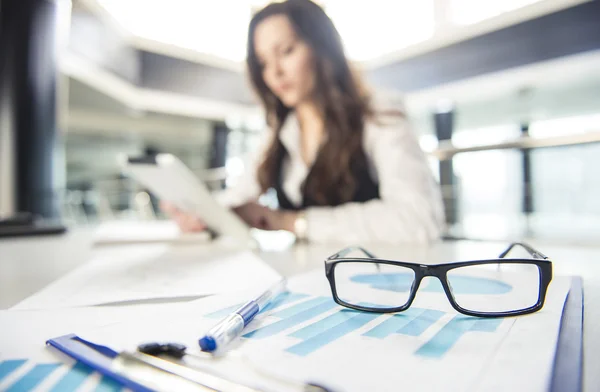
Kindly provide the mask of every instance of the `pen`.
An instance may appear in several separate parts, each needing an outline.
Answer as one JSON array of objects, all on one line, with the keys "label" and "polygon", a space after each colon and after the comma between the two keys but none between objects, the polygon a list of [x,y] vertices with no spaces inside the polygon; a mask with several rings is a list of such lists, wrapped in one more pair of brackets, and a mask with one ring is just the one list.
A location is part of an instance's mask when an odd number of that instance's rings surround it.
[{"label": "pen", "polygon": [[267,290],[257,298],[248,302],[229,315],[208,331],[206,335],[199,339],[199,344],[202,351],[209,352],[213,352],[225,346],[234,339],[240,335],[246,325],[248,325],[261,310],[277,296],[285,291],[287,282],[284,278]]}]

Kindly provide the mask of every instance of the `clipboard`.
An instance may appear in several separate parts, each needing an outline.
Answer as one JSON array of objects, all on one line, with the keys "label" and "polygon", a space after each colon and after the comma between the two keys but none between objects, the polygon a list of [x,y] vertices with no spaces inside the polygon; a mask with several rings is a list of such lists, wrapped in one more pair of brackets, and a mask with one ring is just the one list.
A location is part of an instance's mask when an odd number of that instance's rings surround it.
[{"label": "clipboard", "polygon": [[72,358],[84,364],[135,392],[171,391],[175,390],[185,392],[221,391],[252,392],[259,392],[259,390],[207,373],[156,357],[137,352],[123,352],[119,353],[108,347],[96,344],[83,339],[74,334],[70,334],[48,340],[46,344],[53,347]]},{"label": "clipboard", "polygon": [[583,282],[582,278],[578,276],[572,279],[571,287],[567,296],[563,310],[554,361],[549,391],[552,392],[561,392],[565,391],[576,392],[582,391],[583,383],[582,379],[583,363],[583,332],[584,322]]},{"label": "clipboard", "polygon": [[151,392],[154,391],[137,382],[132,380],[117,372],[113,367],[113,362],[119,354],[115,351],[105,346],[100,346],[84,340],[74,334],[70,334],[48,340],[46,344],[55,348],[72,358],[86,365],[102,374],[111,378],[135,392]]}]

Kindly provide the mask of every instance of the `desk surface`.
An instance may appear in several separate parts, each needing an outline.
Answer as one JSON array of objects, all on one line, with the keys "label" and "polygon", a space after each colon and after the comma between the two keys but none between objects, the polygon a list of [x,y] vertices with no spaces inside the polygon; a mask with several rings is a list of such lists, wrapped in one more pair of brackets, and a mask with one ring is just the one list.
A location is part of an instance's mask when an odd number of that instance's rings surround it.
[{"label": "desk surface", "polygon": [[[97,251],[118,253],[126,245],[97,248],[92,247],[92,231],[88,229],[76,229],[63,236],[10,239],[0,240],[0,309],[7,309],[89,260]],[[553,259],[555,275],[578,275],[583,278],[584,288],[584,339],[584,391],[597,391],[600,387],[600,373],[593,369],[600,369],[600,334],[594,333],[594,326],[600,325],[600,246],[581,247],[565,246],[535,241],[531,244]],[[443,242],[427,247],[410,245],[390,246],[373,245],[366,247],[380,257],[410,261],[420,261],[425,263],[488,258],[494,258],[507,244],[495,242],[455,241],[457,242]],[[262,258],[282,275],[290,276],[316,268],[322,268],[324,258],[340,249],[340,245],[297,245],[290,247],[283,247],[259,252]],[[178,246],[200,246],[205,247],[210,245],[188,245]]]}]

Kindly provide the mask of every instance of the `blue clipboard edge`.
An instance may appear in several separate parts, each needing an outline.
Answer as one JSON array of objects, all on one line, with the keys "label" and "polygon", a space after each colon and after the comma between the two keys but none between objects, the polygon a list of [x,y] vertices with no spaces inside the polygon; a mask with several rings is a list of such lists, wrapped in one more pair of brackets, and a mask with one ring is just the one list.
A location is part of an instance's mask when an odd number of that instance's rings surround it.
[{"label": "blue clipboard edge", "polygon": [[573,277],[570,290],[566,299],[562,315],[558,341],[555,355],[552,375],[549,392],[581,392],[583,381],[583,332],[584,322],[583,282],[582,277]]},{"label": "blue clipboard edge", "polygon": [[95,348],[88,346],[89,343],[78,337],[74,334],[69,334],[56,338],[50,339],[45,343],[60,351],[81,363],[86,365],[104,375],[109,377],[125,387],[137,392],[153,392],[153,390],[126,377],[118,373],[114,372],[109,363],[114,359],[106,356]]}]

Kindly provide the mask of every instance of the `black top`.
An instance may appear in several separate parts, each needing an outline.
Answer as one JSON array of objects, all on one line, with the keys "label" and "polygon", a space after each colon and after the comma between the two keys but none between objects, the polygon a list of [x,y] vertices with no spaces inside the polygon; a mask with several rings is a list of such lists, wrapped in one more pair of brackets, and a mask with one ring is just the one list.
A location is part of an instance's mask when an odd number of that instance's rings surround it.
[{"label": "black top", "polygon": [[[283,163],[288,153],[286,149],[282,146],[280,155],[278,159],[279,173],[274,187],[277,194],[280,209],[285,210],[300,210],[319,205],[310,197],[305,192],[304,187],[301,188],[303,194],[301,206],[295,206],[288,198],[283,189]],[[367,167],[363,167],[354,169],[354,176],[357,181],[357,188],[350,202],[365,202],[374,199],[379,199],[379,185],[372,179]],[[305,182],[314,174],[311,167]]]}]

